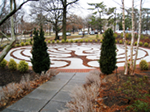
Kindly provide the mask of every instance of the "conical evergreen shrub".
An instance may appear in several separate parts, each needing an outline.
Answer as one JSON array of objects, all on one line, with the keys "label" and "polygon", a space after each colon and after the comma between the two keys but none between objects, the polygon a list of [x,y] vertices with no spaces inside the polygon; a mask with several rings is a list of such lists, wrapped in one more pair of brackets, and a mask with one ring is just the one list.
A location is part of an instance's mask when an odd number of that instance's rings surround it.
[{"label": "conical evergreen shrub", "polygon": [[115,70],[116,66],[116,60],[117,62],[116,55],[116,51],[115,36],[114,38],[112,29],[109,28],[107,31],[106,30],[103,36],[104,37],[103,40],[101,48],[100,60],[99,61],[100,65],[100,69],[102,73],[106,74],[110,74]]},{"label": "conical evergreen shrub", "polygon": [[50,68],[50,58],[48,52],[47,54],[47,49],[48,49],[45,41],[44,34],[42,27],[40,28],[40,32],[35,29],[34,31],[34,35],[33,40],[34,38],[34,43],[32,47],[32,60],[31,58],[32,66],[33,70],[37,73],[41,74],[42,71],[46,71],[45,72]]}]

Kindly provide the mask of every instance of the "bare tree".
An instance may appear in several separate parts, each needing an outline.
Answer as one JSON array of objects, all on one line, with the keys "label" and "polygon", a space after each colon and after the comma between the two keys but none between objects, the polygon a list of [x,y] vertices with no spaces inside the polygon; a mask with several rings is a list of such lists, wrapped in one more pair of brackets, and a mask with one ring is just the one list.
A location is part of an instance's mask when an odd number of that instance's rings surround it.
[{"label": "bare tree", "polygon": [[70,5],[75,3],[79,1],[80,0],[72,0],[69,2],[66,0],[60,0],[63,6],[63,25],[62,23],[63,27],[63,39],[66,40],[66,25],[67,11],[67,7]]},{"label": "bare tree", "polygon": [[[62,17],[63,13],[62,9],[62,5],[60,1],[61,0],[40,0],[40,3],[38,4],[30,4],[31,8],[32,6],[31,13],[32,15],[36,15],[37,16],[36,19],[38,22],[39,24],[41,20],[42,22],[42,24],[49,23],[50,23],[54,26],[55,32],[55,40],[59,39],[58,34],[58,33],[62,28]],[[43,12],[42,13],[42,14],[39,13]],[[41,19],[42,17],[42,21]]]},{"label": "bare tree", "polygon": [[[19,5],[19,7],[16,6],[16,0],[10,0],[10,11],[5,17],[0,20],[0,26],[14,14],[20,9],[21,9],[22,6],[29,1],[38,1],[36,0],[28,0]],[[13,21],[13,16],[11,19],[11,29],[12,33],[11,31],[12,38],[10,44],[6,46],[3,50],[0,55],[0,63],[2,61],[12,47],[16,40],[16,38],[14,34],[14,25],[13,27],[14,22]]]},{"label": "bare tree", "polygon": [[122,11],[123,17],[122,21],[123,31],[123,38],[125,50],[125,70],[124,74],[127,75],[128,73],[128,62],[127,49],[126,41],[125,30],[125,13],[124,0],[122,0]]},{"label": "bare tree", "polygon": [[134,71],[133,69],[132,74],[134,74],[134,72],[136,64],[137,57],[138,53],[139,45],[141,34],[141,30],[142,16],[142,0],[140,0],[140,10],[139,21],[139,25],[138,38],[137,42],[136,53],[133,65]]}]

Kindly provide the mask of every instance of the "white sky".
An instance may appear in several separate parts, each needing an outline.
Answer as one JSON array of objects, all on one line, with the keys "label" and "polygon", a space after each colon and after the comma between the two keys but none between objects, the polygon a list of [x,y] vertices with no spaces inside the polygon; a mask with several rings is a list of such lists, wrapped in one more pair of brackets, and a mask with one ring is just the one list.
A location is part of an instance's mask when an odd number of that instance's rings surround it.
[{"label": "white sky", "polygon": [[[79,2],[77,2],[81,5],[77,5],[76,8],[75,7],[72,11],[71,9],[71,13],[78,14],[76,15],[83,17],[81,18],[85,18],[88,14],[92,14],[92,11],[88,10],[87,10],[90,6],[86,3],[97,3],[104,2],[104,6],[105,5],[108,7],[117,7],[117,12],[119,12],[120,14],[121,10],[120,8],[122,4],[121,3],[122,0],[79,0]],[[150,0],[143,0],[143,8],[150,8]],[[125,2],[125,6],[127,9],[131,7],[132,7],[132,0],[124,0]],[[138,8],[139,9],[140,4],[140,0],[134,0],[135,2],[135,8]],[[27,8],[27,4],[22,7]],[[27,13],[30,13],[28,12],[30,11],[26,10]]]},{"label": "white sky", "polygon": [[[121,1],[123,0],[79,0],[79,4],[80,4],[82,8],[81,9],[83,10],[75,9],[77,10],[73,12],[75,12],[81,16],[86,17],[90,12],[91,14],[91,11],[87,10],[90,6],[86,3],[97,3],[104,2],[104,6],[105,5],[108,7],[117,7],[117,12],[121,12],[121,9],[120,8],[122,4]],[[143,0],[143,8],[150,8],[150,0]],[[125,6],[127,9],[131,7],[132,7],[132,0],[124,0],[125,2]],[[134,0],[135,2],[135,7],[139,9],[140,5],[140,0]]]}]

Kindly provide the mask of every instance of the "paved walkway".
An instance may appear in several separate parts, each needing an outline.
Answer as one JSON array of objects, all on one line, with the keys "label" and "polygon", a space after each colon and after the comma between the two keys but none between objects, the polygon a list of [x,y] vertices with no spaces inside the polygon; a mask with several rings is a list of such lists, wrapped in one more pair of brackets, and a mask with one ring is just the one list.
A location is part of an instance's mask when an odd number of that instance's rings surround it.
[{"label": "paved walkway", "polygon": [[84,84],[86,76],[89,73],[62,73],[62,72],[60,73],[54,77],[49,81],[40,86],[29,94],[12,105],[2,111],[3,112],[58,112],[58,110],[63,110],[61,109],[65,108],[66,102],[70,101],[71,99],[69,95],[70,91],[71,90],[72,90],[75,85],[80,85]]}]

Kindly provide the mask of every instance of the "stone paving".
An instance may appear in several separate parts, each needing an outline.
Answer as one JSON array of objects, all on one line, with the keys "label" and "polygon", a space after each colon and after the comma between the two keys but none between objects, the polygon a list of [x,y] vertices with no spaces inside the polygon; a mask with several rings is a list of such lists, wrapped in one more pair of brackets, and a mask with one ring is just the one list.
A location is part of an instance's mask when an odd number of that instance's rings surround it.
[{"label": "stone paving", "polygon": [[61,110],[65,108],[66,102],[70,101],[71,99],[69,95],[70,91],[74,88],[75,85],[81,85],[85,83],[85,79],[88,74],[89,73],[60,73],[54,77],[49,81],[40,86],[29,94],[18,101],[12,105],[2,111],[3,112],[58,112],[58,110]]}]

